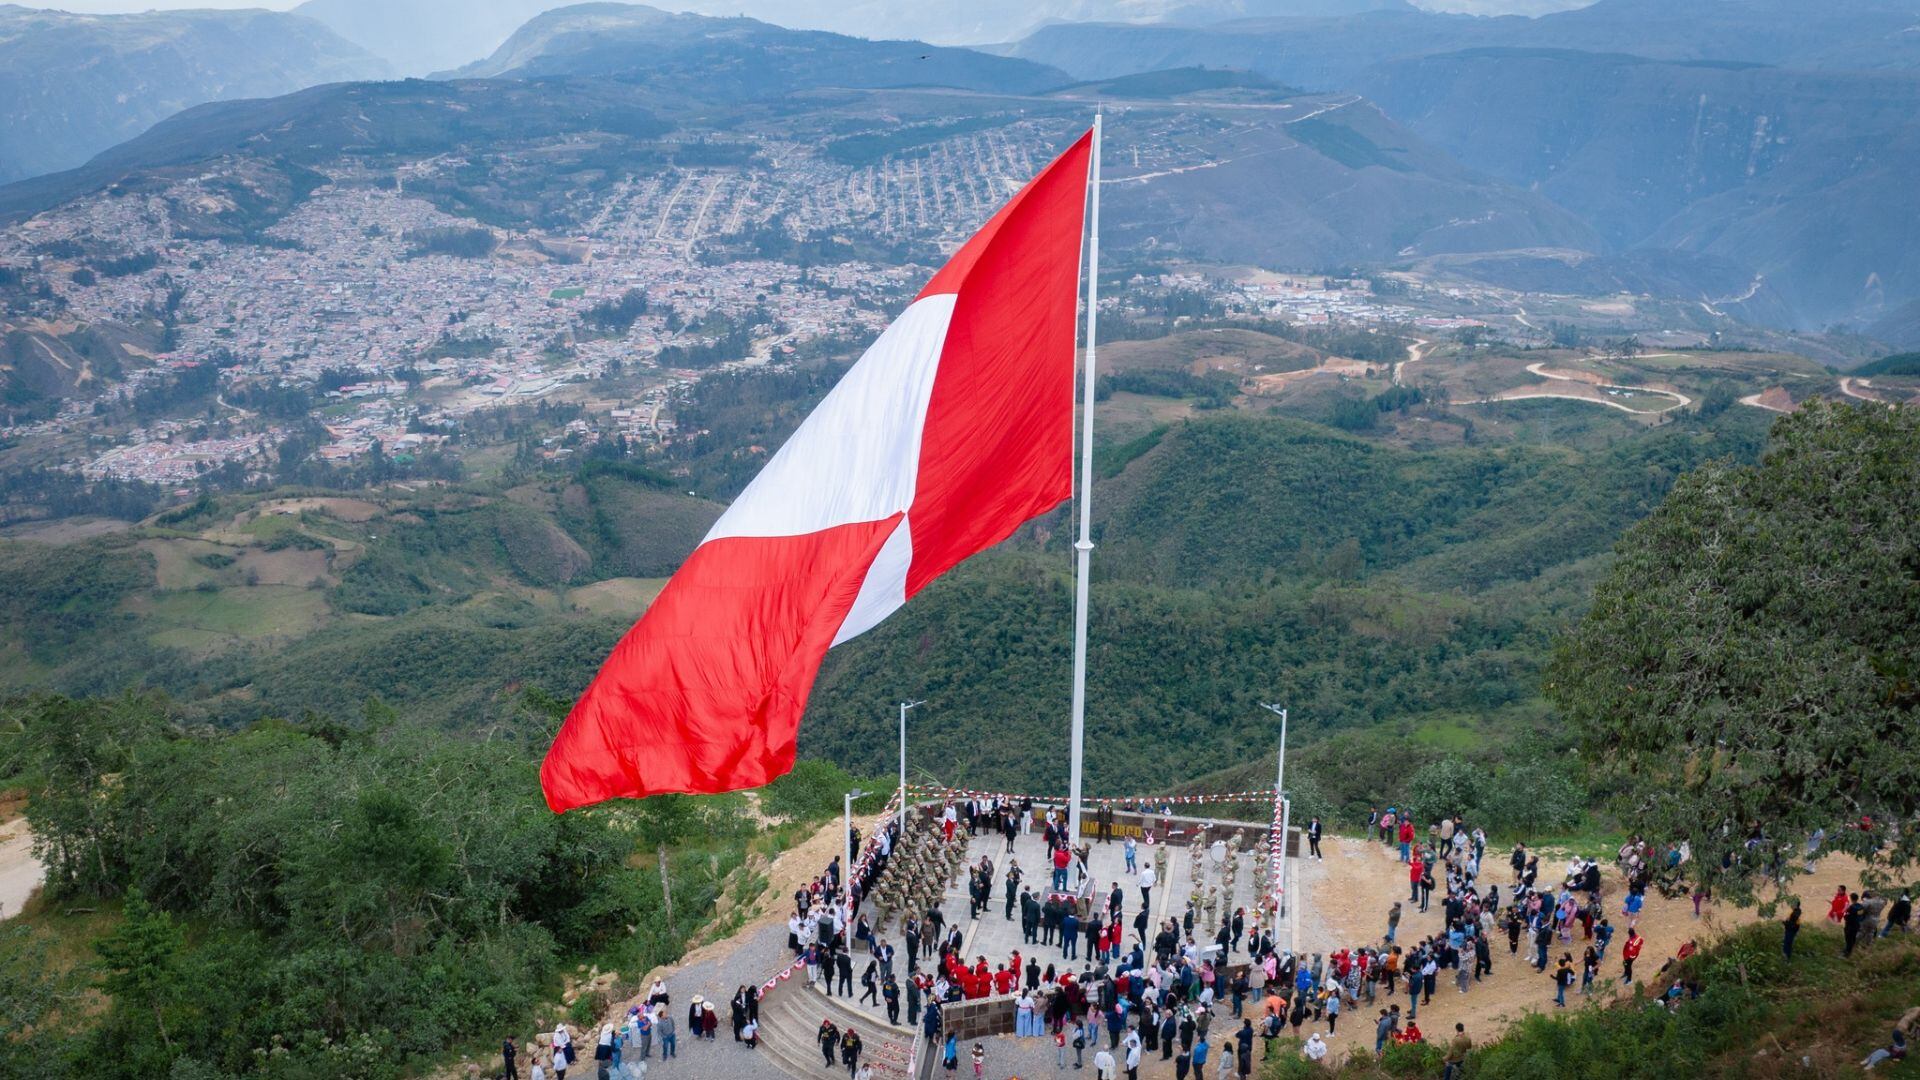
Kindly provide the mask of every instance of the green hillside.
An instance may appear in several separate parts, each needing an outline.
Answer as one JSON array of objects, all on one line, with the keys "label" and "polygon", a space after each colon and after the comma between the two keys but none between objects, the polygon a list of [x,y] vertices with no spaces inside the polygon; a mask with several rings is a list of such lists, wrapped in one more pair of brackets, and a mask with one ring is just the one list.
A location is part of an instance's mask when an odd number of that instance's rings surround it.
[{"label": "green hillside", "polygon": [[[1554,448],[1498,448],[1419,453],[1392,449],[1302,423],[1228,416],[1185,422],[1096,493],[1097,542],[1090,636],[1088,767],[1092,789],[1119,793],[1198,776],[1271,751],[1275,736],[1257,702],[1288,702],[1302,742],[1383,725],[1456,729],[1463,718],[1540,719],[1539,674],[1551,636],[1580,613],[1605,551],[1620,531],[1650,510],[1682,471],[1716,457],[1750,459],[1758,453],[1765,423],[1749,415],[1729,415],[1712,425],[1671,426],[1610,449],[1585,454]],[[858,642],[829,654],[802,737],[802,749],[874,772],[892,755],[888,704],[906,695],[931,702],[917,715],[911,757],[951,779],[983,784],[1060,786],[1070,659],[1071,568],[1065,515],[1044,524],[1054,540],[1044,548],[1028,543],[961,567]],[[969,753],[988,728],[1024,753]]]},{"label": "green hillside", "polygon": [[1890,355],[1862,366],[1856,370],[1855,374],[1862,376],[1895,375],[1913,376],[1920,375],[1920,354],[1910,352]]},{"label": "green hillside", "polygon": [[[1540,719],[1539,674],[1551,635],[1579,613],[1612,539],[1651,508],[1680,472],[1715,457],[1754,458],[1765,424],[1752,409],[1669,425],[1593,450],[1503,445],[1414,452],[1287,419],[1214,412],[1174,424],[1131,460],[1115,456],[1098,490],[1090,695],[1092,781],[1098,789],[1160,785],[1213,772],[1273,743],[1253,703],[1278,697],[1292,705],[1302,740],[1383,726],[1463,735],[1493,715],[1523,727]],[[268,715],[353,717],[374,696],[429,724],[472,731],[496,723],[523,687],[570,697],[718,514],[718,504],[669,491],[649,472],[596,467],[500,491],[473,485],[386,491],[364,501],[277,493],[210,500],[125,531],[64,545],[0,540],[0,675],[6,689],[106,694],[137,686],[165,691],[189,717],[231,727]],[[891,760],[889,704],[904,695],[928,698],[914,753],[950,780],[1053,786],[1068,683],[1071,584],[1065,508],[941,580],[883,626],[829,655],[803,733],[803,752],[878,772]],[[987,756],[968,753],[986,724],[1034,752]]]}]

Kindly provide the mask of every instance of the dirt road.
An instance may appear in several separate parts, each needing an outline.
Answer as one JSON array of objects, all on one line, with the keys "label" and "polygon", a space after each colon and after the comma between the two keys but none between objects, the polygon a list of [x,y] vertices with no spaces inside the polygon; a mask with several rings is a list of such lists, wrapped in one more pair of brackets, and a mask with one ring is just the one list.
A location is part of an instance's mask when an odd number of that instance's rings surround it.
[{"label": "dirt road", "polygon": [[[1692,398],[1671,388],[1605,383],[1599,374],[1579,371],[1560,371],[1545,368],[1543,364],[1537,362],[1527,365],[1527,372],[1550,381],[1542,386],[1522,387],[1502,391],[1485,398],[1458,401],[1454,404],[1484,404],[1493,402],[1548,398],[1582,401],[1609,407],[1637,415],[1657,415],[1686,407],[1692,403]],[[1605,396],[1609,389],[1671,398],[1674,403],[1662,409],[1638,409]],[[1568,385],[1566,390],[1549,389],[1556,382]]]},{"label": "dirt road", "polygon": [[18,913],[44,880],[44,869],[31,852],[31,836],[23,819],[16,818],[0,825],[0,919],[8,918]]},{"label": "dirt road", "polygon": [[1403,385],[1403,371],[1409,365],[1421,361],[1424,357],[1424,352],[1431,343],[1428,339],[1416,339],[1407,346],[1407,359],[1394,364],[1391,375],[1392,382],[1396,385]]}]

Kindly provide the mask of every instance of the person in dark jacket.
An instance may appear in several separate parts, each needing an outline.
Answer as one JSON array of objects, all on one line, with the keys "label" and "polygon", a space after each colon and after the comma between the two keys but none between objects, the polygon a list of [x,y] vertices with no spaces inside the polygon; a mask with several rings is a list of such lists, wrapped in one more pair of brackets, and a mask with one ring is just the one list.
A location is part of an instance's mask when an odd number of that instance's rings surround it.
[{"label": "person in dark jacket", "polygon": [[835,1055],[840,1039],[840,1032],[830,1019],[824,1019],[817,1032],[817,1039],[825,1060],[825,1064],[830,1068],[836,1063]]},{"label": "person in dark jacket", "polygon": [[851,1027],[843,1032],[840,1043],[841,1062],[846,1068],[850,1078],[855,1075],[863,1048],[863,1041]]},{"label": "person in dark jacket", "polygon": [[1888,907],[1885,926],[1879,931],[1883,937],[1896,930],[1906,934],[1912,915],[1912,904],[1909,893],[1902,893],[1898,899]]},{"label": "person in dark jacket", "polygon": [[922,1017],[922,1030],[928,1042],[936,1045],[940,1043],[943,1026],[943,1019],[940,1004],[936,1001],[928,1001]]}]

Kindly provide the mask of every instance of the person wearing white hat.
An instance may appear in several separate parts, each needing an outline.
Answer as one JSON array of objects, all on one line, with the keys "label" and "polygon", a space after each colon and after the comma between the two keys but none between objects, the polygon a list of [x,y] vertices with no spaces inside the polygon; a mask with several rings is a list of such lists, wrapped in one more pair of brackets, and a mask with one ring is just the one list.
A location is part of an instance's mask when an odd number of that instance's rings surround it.
[{"label": "person wearing white hat", "polygon": [[552,1036],[553,1056],[553,1067],[555,1075],[560,1080],[564,1080],[567,1070],[573,1062],[574,1053],[571,1046],[571,1033],[563,1020],[557,1024]]},{"label": "person wearing white hat", "polygon": [[615,1038],[615,1026],[609,1022],[603,1025],[595,1047],[594,1056],[598,1080],[610,1080],[613,1068],[616,1049]]},{"label": "person wearing white hat", "polygon": [[1317,1063],[1325,1059],[1328,1053],[1328,1046],[1321,1034],[1315,1031],[1309,1038],[1303,1048],[1303,1054],[1309,1060]]}]

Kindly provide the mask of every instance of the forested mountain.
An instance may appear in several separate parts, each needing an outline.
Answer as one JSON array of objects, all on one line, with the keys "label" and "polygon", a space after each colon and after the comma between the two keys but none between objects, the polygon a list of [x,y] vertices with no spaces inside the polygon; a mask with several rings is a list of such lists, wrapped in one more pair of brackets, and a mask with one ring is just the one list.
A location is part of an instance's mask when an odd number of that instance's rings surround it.
[{"label": "forested mountain", "polygon": [[[1711,458],[1754,456],[1764,422],[1735,414],[1712,426],[1681,426],[1609,450],[1491,449],[1409,454],[1292,421],[1219,418],[1180,425],[1098,491],[1089,688],[1089,782],[1102,791],[1131,791],[1216,770],[1271,749],[1268,733],[1253,721],[1259,699],[1288,701],[1304,743],[1389,723],[1406,738],[1443,737],[1494,717],[1510,735],[1539,720],[1538,676],[1551,635],[1580,612],[1598,562],[1623,527],[1648,512],[1680,473]],[[1067,517],[1044,522],[1045,547],[1006,552],[940,580],[880,627],[828,656],[801,746],[871,772],[885,769],[887,702],[910,696],[938,703],[917,714],[913,759],[938,776],[957,768],[969,784],[1058,786],[1056,746],[1068,686],[1072,594]],[[1027,752],[984,756],[964,752],[986,727]]]},{"label": "forested mountain", "polygon": [[[1550,635],[1578,613],[1601,558],[1620,531],[1650,510],[1679,473],[1713,457],[1753,458],[1765,420],[1743,409],[1588,450],[1492,446],[1414,453],[1287,419],[1227,415],[1191,420],[1130,446],[1098,488],[1089,774],[1106,790],[1198,777],[1265,746],[1245,712],[1259,695],[1280,694],[1294,706],[1304,738],[1389,724],[1446,739],[1493,719],[1522,731],[1541,717],[1538,677]],[[526,686],[569,698],[718,512],[718,504],[681,495],[643,473],[588,468],[573,478],[501,492],[472,487],[363,501],[258,497],[208,501],[134,533],[69,544],[0,543],[0,581],[10,583],[0,630],[0,670],[11,684],[107,694],[135,684],[174,694],[187,715],[226,726],[268,715],[351,716],[376,697],[420,722],[470,730],[503,722]],[[1064,508],[998,551],[942,579],[881,627],[831,654],[802,731],[803,752],[883,772],[887,704],[904,694],[936,701],[917,728],[915,760],[942,779],[1011,784],[1052,784],[1051,755],[965,755],[982,724],[1035,748],[1056,733],[1066,685],[1071,591]]]},{"label": "forested mountain", "polygon": [[389,72],[385,64],[315,21],[288,14],[255,10],[151,12],[137,15],[79,15],[0,4],[0,183],[78,165],[96,153],[136,135],[175,112],[208,101],[282,94],[319,83],[381,77]]}]

